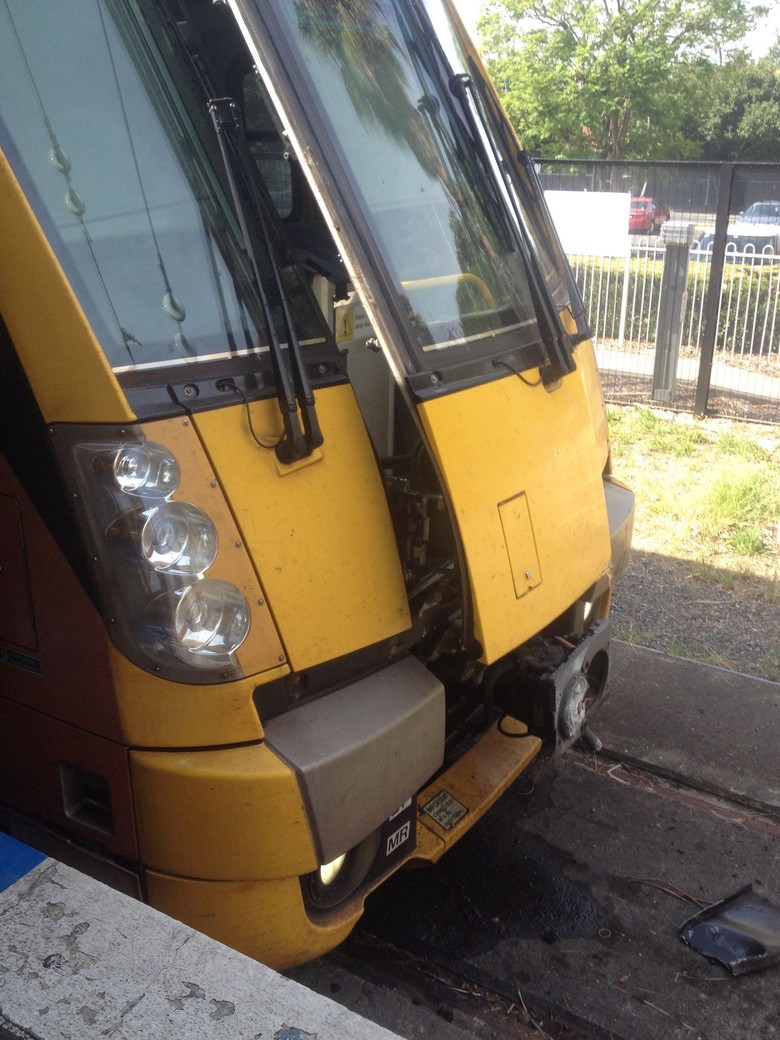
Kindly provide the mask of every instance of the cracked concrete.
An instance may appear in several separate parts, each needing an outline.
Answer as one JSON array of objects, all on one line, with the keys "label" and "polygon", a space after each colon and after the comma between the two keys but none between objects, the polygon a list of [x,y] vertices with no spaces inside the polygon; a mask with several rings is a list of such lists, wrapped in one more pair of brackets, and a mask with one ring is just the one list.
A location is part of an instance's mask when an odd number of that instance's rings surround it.
[{"label": "cracked concrete", "polygon": [[56,862],[46,860],[0,895],[2,938],[0,945],[0,1040],[166,1040],[178,1036],[193,1040],[256,1040],[261,1037],[355,1040],[393,1040],[394,1035],[323,997],[158,912]]}]

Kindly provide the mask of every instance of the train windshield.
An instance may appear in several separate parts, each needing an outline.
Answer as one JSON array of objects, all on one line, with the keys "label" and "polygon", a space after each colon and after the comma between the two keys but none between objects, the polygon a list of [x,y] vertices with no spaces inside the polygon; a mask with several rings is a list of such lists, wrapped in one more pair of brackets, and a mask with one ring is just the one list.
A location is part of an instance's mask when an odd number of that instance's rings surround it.
[{"label": "train windshield", "polygon": [[[255,250],[261,270],[257,279],[209,111],[210,86],[198,79],[192,59],[180,45],[172,24],[134,0],[71,0],[66,4],[43,5],[25,0],[0,0],[0,144],[74,289],[112,367],[119,374],[248,355],[266,355],[275,329],[283,348],[290,330],[281,317],[283,301],[292,313],[301,345],[321,343],[327,331],[309,293],[287,269],[280,280],[284,302],[274,288],[271,251],[260,241]],[[270,195],[252,201],[256,209],[272,203]],[[258,281],[267,283],[268,299],[258,289]]]},{"label": "train windshield", "polygon": [[[369,252],[362,286],[392,316],[407,372],[475,360],[482,365],[509,351],[526,350],[522,368],[552,360],[558,372],[573,368],[557,313],[569,303],[563,262],[552,252],[530,166],[524,168],[442,0],[236,0],[230,7],[201,0],[81,0],[46,6],[21,0],[0,0],[0,143],[110,362],[125,383],[160,380],[170,368],[241,356],[267,370],[266,388],[279,381],[281,352],[294,340],[314,359],[336,351],[311,289],[312,272],[322,274],[343,293],[347,273],[319,215],[301,203],[301,169],[281,132],[291,106],[307,114],[311,146],[326,156],[352,228]],[[246,156],[236,157],[238,133],[227,152],[214,120],[214,101],[232,96]],[[263,54],[253,54],[266,86],[263,91],[235,19],[251,44],[254,33],[276,52],[276,72],[268,79]]]},{"label": "train windshield", "polygon": [[[333,141],[368,232],[395,291],[397,306],[412,342],[412,351],[423,364],[436,364],[442,353],[454,349],[462,355],[538,341],[540,336],[531,278],[503,192],[499,160],[486,133],[458,37],[441,0],[413,4],[403,0],[299,0],[295,3],[273,5],[278,21],[277,45],[283,50],[283,61],[301,71],[298,89],[305,105],[316,110],[323,139]],[[257,2],[241,4],[245,17],[269,20],[268,6]]]}]

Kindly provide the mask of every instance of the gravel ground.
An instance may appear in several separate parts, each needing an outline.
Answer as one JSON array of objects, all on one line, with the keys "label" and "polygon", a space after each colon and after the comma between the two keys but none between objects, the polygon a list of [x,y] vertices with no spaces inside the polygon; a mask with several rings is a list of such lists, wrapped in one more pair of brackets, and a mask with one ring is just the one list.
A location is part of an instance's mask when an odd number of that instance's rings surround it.
[{"label": "gravel ground", "polygon": [[[615,474],[634,489],[637,501],[632,554],[628,568],[615,587],[613,610],[617,637],[633,643],[780,682],[780,515],[767,520],[762,551],[745,557],[730,548],[727,530],[713,528],[701,506],[711,488],[718,482],[735,482],[752,473],[775,487],[780,477],[780,427],[725,419],[696,420],[690,415],[610,406]],[[650,429],[637,433],[637,420],[651,418]],[[723,450],[728,443],[736,454]],[[689,445],[682,438],[695,437]]]},{"label": "gravel ground", "polygon": [[724,586],[696,577],[689,561],[635,549],[626,572],[617,584],[613,601],[613,615],[618,639],[780,682],[780,603],[772,601],[772,591],[761,578],[732,576],[730,572],[723,572]]}]

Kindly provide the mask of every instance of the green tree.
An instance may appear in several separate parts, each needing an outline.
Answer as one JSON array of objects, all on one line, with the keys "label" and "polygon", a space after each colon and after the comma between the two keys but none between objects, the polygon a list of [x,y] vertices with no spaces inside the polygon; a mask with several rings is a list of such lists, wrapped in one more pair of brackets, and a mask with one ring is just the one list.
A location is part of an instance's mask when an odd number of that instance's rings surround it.
[{"label": "green tree", "polygon": [[780,162],[780,46],[776,46],[766,57],[754,62],[746,53],[741,53],[724,65],[711,70],[707,88],[708,102],[698,113],[695,135],[701,146],[701,154],[705,159]]},{"label": "green tree", "polygon": [[691,157],[698,146],[686,135],[686,115],[697,100],[704,104],[702,71],[742,39],[763,9],[751,7],[748,0],[490,0],[479,26],[486,63],[522,140],[529,150],[559,157],[595,156],[616,159],[628,157]]}]

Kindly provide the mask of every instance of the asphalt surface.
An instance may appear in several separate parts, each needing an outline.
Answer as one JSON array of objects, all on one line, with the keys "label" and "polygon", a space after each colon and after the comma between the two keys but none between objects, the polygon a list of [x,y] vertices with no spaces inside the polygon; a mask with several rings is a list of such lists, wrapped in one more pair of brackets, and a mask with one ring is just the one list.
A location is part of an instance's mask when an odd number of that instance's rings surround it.
[{"label": "asphalt surface", "polygon": [[293,973],[297,979],[407,1037],[449,1038],[508,1035],[625,1040],[773,1040],[780,1037],[780,965],[736,978],[680,941],[679,927],[703,905],[714,903],[748,884],[777,905],[780,896],[780,685],[616,642],[613,647],[610,695],[593,726],[604,745],[600,754],[573,750],[532,787],[523,776],[480,823],[433,869],[400,873],[370,898],[361,928],[339,951]]},{"label": "asphalt surface", "polygon": [[780,816],[780,684],[622,643],[616,641],[609,699],[596,727],[608,753],[684,784]]}]

